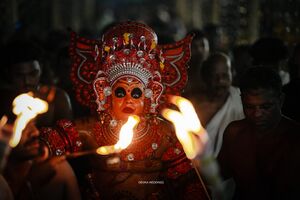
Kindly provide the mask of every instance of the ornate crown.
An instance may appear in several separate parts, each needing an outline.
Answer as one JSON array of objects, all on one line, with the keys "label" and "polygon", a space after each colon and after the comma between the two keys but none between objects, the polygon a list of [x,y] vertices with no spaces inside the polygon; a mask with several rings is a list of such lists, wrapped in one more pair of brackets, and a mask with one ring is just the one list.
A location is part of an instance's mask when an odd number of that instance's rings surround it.
[{"label": "ornate crown", "polygon": [[153,77],[150,71],[146,69],[139,63],[137,63],[125,61],[126,62],[114,64],[107,72],[108,76],[108,81],[112,83],[112,86],[116,81],[117,80],[125,75],[133,76],[138,78],[143,84],[147,86],[150,78],[151,79]]},{"label": "ornate crown", "polygon": [[186,83],[187,79],[187,63],[190,58],[190,46],[193,35],[189,35],[184,39],[174,44],[166,45],[158,45],[157,40],[157,36],[151,28],[144,24],[131,21],[126,21],[115,25],[105,31],[101,40],[90,40],[77,36],[73,31],[71,35],[70,55],[72,59],[72,65],[71,78],[76,89],[77,99],[84,105],[94,108],[98,105],[98,110],[102,111],[109,107],[108,102],[109,95],[111,94],[110,87],[119,79],[125,77],[132,77],[136,78],[142,82],[150,93],[149,97],[151,101],[151,112],[154,112],[160,103],[161,97],[165,94],[180,94]]},{"label": "ornate crown", "polygon": [[103,68],[106,72],[108,76],[108,80],[112,85],[120,78],[127,75],[137,77],[146,87],[149,82],[153,76],[154,71],[159,71],[158,66],[158,62],[162,63],[163,58],[157,58],[157,52],[161,50],[156,48],[157,46],[157,36],[153,30],[149,27],[143,24],[138,23],[134,22],[125,22],[112,27],[103,35],[102,40],[102,45]]}]

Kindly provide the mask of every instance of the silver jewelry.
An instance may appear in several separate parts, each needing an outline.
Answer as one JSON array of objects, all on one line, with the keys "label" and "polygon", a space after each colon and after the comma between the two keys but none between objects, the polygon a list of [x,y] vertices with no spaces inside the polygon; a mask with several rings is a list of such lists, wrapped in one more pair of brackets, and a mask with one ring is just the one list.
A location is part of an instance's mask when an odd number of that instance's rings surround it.
[{"label": "silver jewelry", "polygon": [[105,87],[104,90],[103,88],[105,96],[110,96],[112,94],[112,90],[111,87],[107,87],[109,86]]},{"label": "silver jewelry", "polygon": [[145,90],[145,97],[147,98],[151,98],[153,94],[153,91],[151,89],[147,88]]}]

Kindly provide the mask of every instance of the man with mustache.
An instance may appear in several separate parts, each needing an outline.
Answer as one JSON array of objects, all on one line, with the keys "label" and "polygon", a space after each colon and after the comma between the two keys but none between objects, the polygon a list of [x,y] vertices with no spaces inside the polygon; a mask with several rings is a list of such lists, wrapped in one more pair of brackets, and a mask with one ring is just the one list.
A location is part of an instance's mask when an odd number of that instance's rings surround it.
[{"label": "man with mustache", "polygon": [[80,199],[80,194],[76,179],[72,169],[69,164],[65,161],[65,157],[48,158],[48,154],[45,148],[41,144],[39,140],[39,131],[36,127],[34,121],[30,121],[24,130],[23,130],[21,139],[18,145],[12,149],[11,153],[8,158],[6,166],[3,175],[11,189],[14,197],[14,199],[59,199]]},{"label": "man with mustache", "polygon": [[198,84],[204,84],[202,91],[198,91],[192,95],[190,97],[195,107],[202,124],[206,129],[210,138],[208,148],[207,146],[207,151],[217,157],[221,147],[224,129],[231,121],[241,119],[244,117],[238,88],[232,86],[232,80],[231,63],[229,58],[226,54],[218,52],[210,55],[203,63],[201,70],[201,80]]},{"label": "man with mustache", "polygon": [[220,152],[218,158],[222,174],[225,179],[232,177],[236,184],[235,199],[262,199],[266,200],[271,199],[299,199],[299,188],[298,188],[300,176],[300,147],[300,125],[281,114],[281,108],[284,98],[282,91],[282,85],[280,77],[278,73],[267,67],[250,67],[241,80],[240,85],[242,102],[245,115],[245,119],[233,122],[225,129],[223,144]]},{"label": "man with mustache", "polygon": [[4,61],[5,73],[3,78],[6,82],[6,86],[2,86],[0,92],[2,95],[0,110],[5,110],[11,103],[14,97],[22,93],[31,91],[37,97],[47,101],[49,104],[49,108],[47,112],[37,117],[36,123],[38,127],[47,126],[52,126],[58,119],[72,119],[72,109],[69,96],[64,90],[54,86],[43,84],[41,79],[43,70],[43,65],[42,61],[44,56],[43,53],[43,49],[36,43],[30,40],[24,39],[8,42],[4,48],[4,53],[5,57]]}]

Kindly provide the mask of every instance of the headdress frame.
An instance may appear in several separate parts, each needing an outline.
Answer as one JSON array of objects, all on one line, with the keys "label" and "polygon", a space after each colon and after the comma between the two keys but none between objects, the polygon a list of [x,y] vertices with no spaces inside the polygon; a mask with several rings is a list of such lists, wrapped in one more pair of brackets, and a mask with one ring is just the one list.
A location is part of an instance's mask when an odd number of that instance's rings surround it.
[{"label": "headdress frame", "polygon": [[134,76],[146,85],[147,92],[152,93],[149,97],[150,108],[150,113],[158,112],[158,108],[164,105],[164,96],[171,94],[180,95],[187,82],[187,64],[191,56],[191,42],[194,35],[188,35],[183,39],[173,44],[161,45],[157,45],[157,37],[154,31],[146,25],[138,22],[127,21],[116,25],[103,34],[102,40],[87,39],[79,36],[74,32],[71,32],[71,41],[69,51],[72,62],[71,75],[71,79],[74,85],[77,99],[81,104],[100,111],[104,111],[110,106],[108,102],[111,94],[110,86],[118,79],[123,76]]}]

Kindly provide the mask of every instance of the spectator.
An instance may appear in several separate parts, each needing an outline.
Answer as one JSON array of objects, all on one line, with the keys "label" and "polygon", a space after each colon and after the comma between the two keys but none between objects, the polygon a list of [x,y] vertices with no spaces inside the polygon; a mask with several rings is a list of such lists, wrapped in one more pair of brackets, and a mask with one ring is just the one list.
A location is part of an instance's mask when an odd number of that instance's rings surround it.
[{"label": "spectator", "polygon": [[237,87],[239,86],[239,81],[244,72],[250,67],[251,67],[252,59],[252,58],[250,54],[250,45],[246,45],[246,44],[244,45],[239,45],[234,47],[232,52],[233,58],[233,85]]},{"label": "spectator", "polygon": [[210,139],[209,145],[207,151],[209,151],[216,156],[220,150],[223,136],[223,132],[225,128],[231,121],[241,119],[244,117],[238,88],[232,86],[232,77],[230,60],[228,56],[222,53],[216,53],[209,56],[208,58],[203,64],[201,71],[202,78],[205,85],[205,90],[201,92],[194,94],[191,98],[192,102],[193,102],[198,113],[198,115],[203,125],[206,129],[209,135]]},{"label": "spectator", "polygon": [[7,182],[4,178],[2,174],[2,171],[6,163],[7,156],[8,152],[8,136],[6,133],[6,131],[12,130],[6,125],[7,119],[8,118],[3,116],[0,121],[0,199],[3,200],[9,200],[13,199],[13,198],[12,192]]},{"label": "spectator", "polygon": [[49,104],[49,109],[47,113],[40,115],[37,119],[37,126],[49,126],[53,125],[56,120],[63,118],[72,119],[72,109],[69,97],[69,95],[63,90],[54,86],[47,85],[43,85],[40,83],[40,79],[42,71],[42,68],[40,64],[41,56],[41,49],[31,41],[14,41],[7,44],[5,49],[6,51],[5,63],[6,67],[6,73],[5,75],[8,85],[6,88],[2,89],[1,93],[3,96],[0,110],[6,109],[6,107],[10,107],[11,102],[16,95],[25,92],[32,91],[34,95],[42,99],[46,100]]},{"label": "spectator", "polygon": [[55,199],[60,200],[67,199],[71,200],[80,199],[80,194],[75,175],[69,164],[65,161],[65,157],[61,157],[47,158],[47,153],[44,148],[40,145],[39,138],[39,132],[34,123],[34,121],[30,121],[23,131],[20,142],[17,147],[13,148],[8,158],[8,162],[4,171],[4,176],[8,183],[13,193],[15,199]]},{"label": "spectator", "polygon": [[196,92],[200,92],[202,84],[201,81],[202,81],[200,71],[201,71],[201,67],[203,63],[207,58],[209,54],[209,45],[208,40],[205,36],[203,32],[199,30],[194,30],[192,31],[195,35],[193,39],[191,51],[192,55],[189,66],[188,73],[188,82],[187,87],[186,87],[184,92],[186,96],[192,95]]},{"label": "spectator", "polygon": [[297,121],[298,122],[300,122],[300,107],[299,105],[300,99],[299,95],[297,95],[298,91],[300,91],[300,44],[296,45],[290,59],[289,58],[288,66],[291,79],[291,81],[283,87],[283,91],[285,94],[285,100],[282,109],[283,114]]},{"label": "spectator", "polygon": [[274,71],[267,67],[253,67],[248,70],[241,80],[240,87],[243,106],[245,115],[245,119],[233,122],[229,124],[225,131],[223,144],[220,152],[218,158],[222,174],[225,179],[232,177],[236,184],[235,199],[298,199],[299,195],[298,182],[300,178],[300,160],[298,159],[300,155],[300,134],[299,136],[300,127],[297,123],[285,117],[281,113],[281,106],[283,101],[282,86],[280,76]]},{"label": "spectator", "polygon": [[261,38],[259,39],[251,46],[250,53],[253,59],[253,65],[258,65],[256,66],[263,65],[269,67],[278,72],[281,78],[283,85],[287,84],[290,80],[290,76],[283,66],[283,64],[288,54],[287,48],[283,41],[281,39],[277,38],[269,37],[264,37],[266,38]]}]

